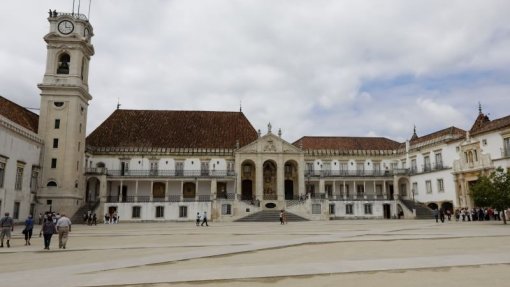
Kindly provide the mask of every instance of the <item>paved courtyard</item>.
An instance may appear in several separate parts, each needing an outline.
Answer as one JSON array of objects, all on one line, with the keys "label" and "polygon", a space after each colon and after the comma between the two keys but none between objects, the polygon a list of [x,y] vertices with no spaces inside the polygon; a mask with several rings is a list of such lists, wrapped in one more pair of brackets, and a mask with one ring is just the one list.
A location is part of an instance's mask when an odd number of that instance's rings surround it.
[{"label": "paved courtyard", "polygon": [[408,220],[366,220],[360,221],[297,222],[282,226],[278,223],[211,223],[209,227],[197,227],[192,223],[157,223],[104,225],[90,226],[75,224],[66,250],[58,250],[58,237],[53,237],[51,251],[45,251],[37,230],[31,246],[25,246],[21,234],[22,227],[17,227],[11,248],[0,248],[0,286],[161,286],[380,286],[480,286],[510,286],[510,227],[498,222],[448,222],[440,225],[432,221]]}]

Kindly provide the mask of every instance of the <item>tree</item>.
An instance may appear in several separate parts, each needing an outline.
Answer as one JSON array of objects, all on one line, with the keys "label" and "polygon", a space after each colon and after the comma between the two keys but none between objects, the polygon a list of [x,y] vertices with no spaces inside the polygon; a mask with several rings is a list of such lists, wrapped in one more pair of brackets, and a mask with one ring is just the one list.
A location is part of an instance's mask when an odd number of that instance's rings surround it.
[{"label": "tree", "polygon": [[470,194],[476,205],[482,207],[493,207],[499,211],[503,211],[503,218],[504,224],[507,224],[505,211],[510,207],[510,168],[505,172],[500,166],[488,176],[481,176],[477,182],[477,183],[472,186]]}]

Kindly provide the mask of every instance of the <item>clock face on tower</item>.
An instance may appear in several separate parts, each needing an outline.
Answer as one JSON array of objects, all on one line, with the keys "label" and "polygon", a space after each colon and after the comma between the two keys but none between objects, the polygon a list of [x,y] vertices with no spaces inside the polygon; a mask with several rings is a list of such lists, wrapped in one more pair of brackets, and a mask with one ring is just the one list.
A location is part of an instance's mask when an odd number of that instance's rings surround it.
[{"label": "clock face on tower", "polygon": [[58,31],[63,34],[66,35],[72,33],[74,29],[74,24],[70,21],[66,20],[62,20],[58,25]]}]

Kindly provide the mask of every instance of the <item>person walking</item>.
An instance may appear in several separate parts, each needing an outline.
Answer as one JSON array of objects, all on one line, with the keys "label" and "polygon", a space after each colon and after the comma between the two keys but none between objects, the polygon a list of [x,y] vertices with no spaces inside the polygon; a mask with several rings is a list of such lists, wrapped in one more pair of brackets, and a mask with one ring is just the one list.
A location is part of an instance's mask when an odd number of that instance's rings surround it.
[{"label": "person walking", "polygon": [[6,238],[6,243],[8,248],[10,248],[10,244],[11,234],[14,230],[14,223],[13,219],[9,216],[9,212],[5,212],[5,216],[4,217],[0,219],[0,229],[1,227],[0,236],[0,248],[4,248],[4,238]]},{"label": "person walking", "polygon": [[34,223],[32,216],[33,215],[29,215],[27,219],[25,221],[25,227],[23,231],[23,232],[25,236],[25,245],[31,245],[30,240],[32,236]]},{"label": "person walking", "polygon": [[93,225],[97,225],[97,217],[96,213],[93,213],[92,216],[92,223]]},{"label": "person walking", "polygon": [[52,216],[48,215],[46,219],[43,223],[40,230],[39,237],[44,236],[44,249],[46,250],[50,250],[51,236],[52,238],[53,234],[57,232],[55,224],[53,223]]},{"label": "person walking", "polygon": [[207,216],[207,212],[205,211],[204,210],[203,217],[201,225],[202,226],[203,226],[205,222],[206,226],[208,226]]},{"label": "person walking", "polygon": [[196,219],[196,226],[199,226],[201,220],[201,216],[200,216],[199,212],[197,212]]},{"label": "person walking", "polygon": [[445,219],[445,212],[443,208],[440,208],[439,211],[439,217],[442,223],[444,223]]},{"label": "person walking", "polygon": [[283,225],[284,223],[284,219],[283,210],[281,210],[279,216],[280,224]]},{"label": "person walking", "polygon": [[69,218],[64,214],[62,214],[60,218],[57,222],[56,226],[59,236],[59,248],[67,249],[66,248],[66,244],[68,239],[68,235],[71,230],[71,222]]},{"label": "person walking", "polygon": [[438,221],[439,217],[438,218],[439,212],[437,208],[433,210],[432,213],[436,221],[436,223],[440,222]]}]

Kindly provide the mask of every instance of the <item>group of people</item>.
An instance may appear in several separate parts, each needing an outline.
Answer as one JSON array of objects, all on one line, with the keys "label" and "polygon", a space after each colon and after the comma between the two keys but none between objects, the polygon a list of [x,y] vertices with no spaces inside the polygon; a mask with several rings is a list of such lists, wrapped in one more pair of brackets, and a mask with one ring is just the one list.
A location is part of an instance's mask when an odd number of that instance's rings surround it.
[{"label": "group of people", "polygon": [[[61,214],[48,212],[45,215],[39,214],[39,222],[41,226],[39,237],[44,237],[44,249],[49,251],[52,236],[55,234],[59,234],[59,248],[66,249],[69,232],[71,232],[71,221],[65,214]],[[1,233],[0,234],[0,248],[4,248],[4,239],[6,239],[6,247],[10,247],[11,234],[14,230],[14,222],[8,211],[0,220]],[[25,241],[25,245],[31,245],[30,241],[33,235],[34,223],[32,215],[29,215],[24,224],[24,228],[22,232],[24,235]]]},{"label": "group of people", "polygon": [[502,216],[504,216],[503,211],[498,211],[497,209],[489,208],[474,208],[470,209],[466,207],[466,208],[455,209],[452,215],[452,210],[448,209],[441,208],[432,210],[432,213],[436,221],[439,222],[439,219],[443,224],[446,219],[450,222],[453,215],[456,221],[478,221],[501,220]]},{"label": "group of people", "polygon": [[83,213],[83,223],[89,225],[97,225],[97,218],[96,213],[93,213],[90,211]]},{"label": "group of people", "polygon": [[104,218],[104,224],[116,224],[118,223],[120,218],[119,217],[116,211],[111,214],[109,213],[105,213]]},{"label": "group of people", "polygon": [[[196,221],[196,226],[204,226],[204,223],[207,227],[208,225],[207,217],[207,213],[208,212],[204,211],[202,217],[199,212],[197,212]],[[200,223],[201,221],[201,225]]]}]

